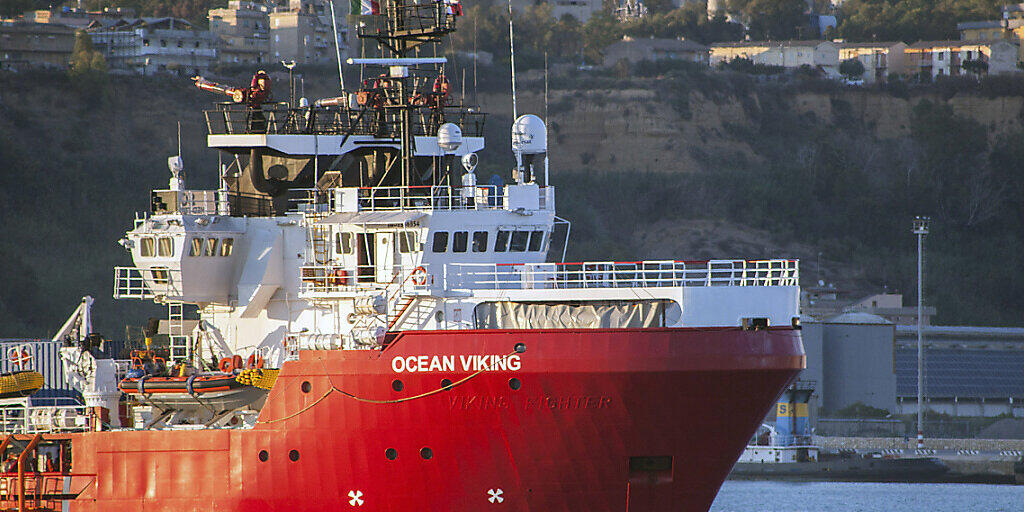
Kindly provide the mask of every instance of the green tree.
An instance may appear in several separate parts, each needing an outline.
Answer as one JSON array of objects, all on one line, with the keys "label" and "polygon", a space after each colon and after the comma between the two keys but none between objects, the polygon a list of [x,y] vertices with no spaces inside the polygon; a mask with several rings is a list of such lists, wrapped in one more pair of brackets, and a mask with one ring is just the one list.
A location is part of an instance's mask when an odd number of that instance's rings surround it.
[{"label": "green tree", "polygon": [[856,80],[861,78],[865,72],[865,67],[861,61],[857,58],[851,58],[841,62],[839,68],[839,73],[848,80]]},{"label": "green tree", "polygon": [[962,62],[961,67],[963,70],[973,74],[978,77],[979,77],[983,74],[988,72],[989,66],[987,61],[980,59],[968,59]]},{"label": "green tree", "polygon": [[748,32],[752,39],[771,39],[775,40],[799,38],[803,36],[810,36],[811,32],[808,26],[807,7],[805,0],[728,0],[729,12],[740,13],[743,19],[749,27]]},{"label": "green tree", "polygon": [[955,26],[959,22],[998,19],[1000,15],[1000,6],[1006,2],[1002,0],[846,0],[842,5],[842,15],[839,31],[843,38],[853,41],[903,41],[908,43],[921,40],[955,39],[960,38]]}]

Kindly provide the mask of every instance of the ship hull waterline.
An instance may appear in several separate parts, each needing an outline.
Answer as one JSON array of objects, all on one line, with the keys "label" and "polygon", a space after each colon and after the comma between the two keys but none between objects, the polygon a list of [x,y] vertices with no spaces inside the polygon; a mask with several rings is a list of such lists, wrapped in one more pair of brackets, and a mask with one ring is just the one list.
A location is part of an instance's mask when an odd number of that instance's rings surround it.
[{"label": "ship hull waterline", "polygon": [[736,328],[630,329],[487,331],[421,331],[400,333],[384,351],[300,351],[298,360],[286,362],[254,429],[170,430],[90,432],[72,435],[74,473],[96,475],[71,506],[71,510],[262,511],[329,510],[427,511],[524,510],[549,511],[707,511],[727,474],[781,391],[805,365],[798,329],[743,330]]}]

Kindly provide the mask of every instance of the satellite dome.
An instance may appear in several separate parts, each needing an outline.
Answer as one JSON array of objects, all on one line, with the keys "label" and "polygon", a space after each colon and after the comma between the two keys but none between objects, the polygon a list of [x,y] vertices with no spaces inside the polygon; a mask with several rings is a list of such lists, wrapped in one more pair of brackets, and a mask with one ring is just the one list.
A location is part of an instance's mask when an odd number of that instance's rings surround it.
[{"label": "satellite dome", "polygon": [[439,147],[446,153],[453,152],[462,144],[462,133],[460,127],[452,123],[445,123],[439,127],[437,135],[437,142]]},{"label": "satellite dome", "polygon": [[524,154],[539,154],[546,153],[547,148],[546,131],[546,127],[542,119],[535,115],[531,114],[527,114],[519,117],[513,124],[512,129],[512,151]]}]

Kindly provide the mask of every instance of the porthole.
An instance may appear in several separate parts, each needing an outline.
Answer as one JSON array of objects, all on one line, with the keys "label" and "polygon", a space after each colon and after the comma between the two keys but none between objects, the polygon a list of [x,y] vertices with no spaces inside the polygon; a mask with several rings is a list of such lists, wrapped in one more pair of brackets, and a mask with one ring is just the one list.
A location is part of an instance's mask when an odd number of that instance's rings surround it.
[{"label": "porthole", "polygon": [[269,458],[269,453],[265,450],[260,450],[258,454],[258,459],[262,462],[266,462]]},{"label": "porthole", "polygon": [[420,454],[423,459],[425,460],[429,460],[433,457],[433,453],[432,451],[429,447],[425,447],[420,450]]},{"label": "porthole", "polygon": [[444,390],[448,390],[452,389],[452,382],[451,380],[446,378],[441,381],[441,386]]},{"label": "porthole", "polygon": [[404,384],[401,380],[397,379],[395,379],[392,383],[392,389],[396,392],[401,392],[404,388]]},{"label": "porthole", "polygon": [[311,383],[308,381],[303,381],[301,385],[301,391],[304,393],[309,393],[311,390]]},{"label": "porthole", "polygon": [[516,343],[514,346],[514,350],[515,352],[520,354],[525,353],[526,349],[526,345],[525,344],[520,342],[521,343]]},{"label": "porthole", "polygon": [[294,450],[290,450],[289,455],[289,459],[294,462],[299,460],[299,453],[298,451],[293,449]]},{"label": "porthole", "polygon": [[387,459],[392,461],[397,459],[398,453],[397,455],[397,450],[393,448],[389,448],[385,451],[385,455]]},{"label": "porthole", "polygon": [[516,378],[511,378],[509,381],[509,385],[512,390],[518,390],[521,388],[522,384],[520,380]]}]

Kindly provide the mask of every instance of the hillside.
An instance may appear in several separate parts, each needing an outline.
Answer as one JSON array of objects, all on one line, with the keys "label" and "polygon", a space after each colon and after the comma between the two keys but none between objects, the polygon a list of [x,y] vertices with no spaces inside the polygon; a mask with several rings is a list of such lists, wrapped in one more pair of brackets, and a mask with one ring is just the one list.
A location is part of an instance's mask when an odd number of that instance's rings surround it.
[{"label": "hillside", "polygon": [[[889,289],[912,291],[914,261],[909,219],[916,213],[937,217],[929,244],[929,297],[940,310],[936,322],[1018,325],[1024,284],[1011,269],[1022,259],[1021,141],[1024,100],[1012,87],[1003,92],[950,89],[908,94],[904,91],[851,90],[815,85],[759,84],[747,77],[682,72],[626,80],[580,77],[552,82],[550,101],[552,182],[558,186],[559,214],[573,221],[569,259],[608,259],[796,256],[804,259],[804,280],[823,279],[854,290]],[[134,324],[163,312],[152,306],[111,300],[111,266],[131,263],[118,242],[137,211],[147,209],[149,189],[166,186],[166,156],[176,153],[176,122],[181,122],[183,151],[192,187],[213,186],[218,155],[205,149],[202,110],[214,98],[191,89],[187,79],[129,77],[94,86],[70,83],[63,75],[0,75],[0,262],[0,336],[44,336],[56,329],[84,293],[97,297],[96,324],[106,334],[119,337],[127,320]],[[507,148],[510,102],[506,95],[482,93],[478,100],[489,112],[490,148],[481,153],[483,173],[506,174],[511,161]],[[543,112],[542,85],[529,79],[521,83],[520,111]],[[306,79],[308,96],[330,94],[331,78]]]}]

